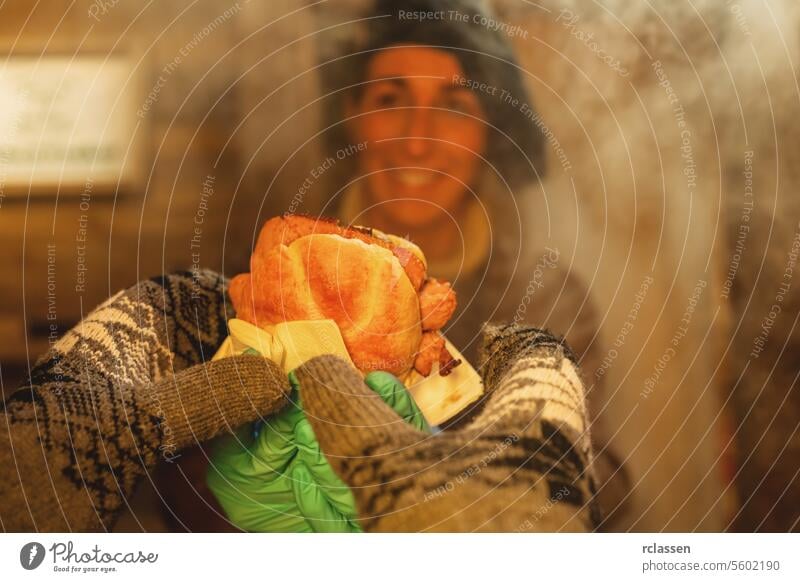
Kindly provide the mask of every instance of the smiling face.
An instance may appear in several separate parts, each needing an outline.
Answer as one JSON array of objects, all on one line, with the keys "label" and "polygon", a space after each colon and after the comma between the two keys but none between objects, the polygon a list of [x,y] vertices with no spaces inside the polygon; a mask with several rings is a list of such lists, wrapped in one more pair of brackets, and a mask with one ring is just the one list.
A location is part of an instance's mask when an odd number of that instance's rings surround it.
[{"label": "smiling face", "polygon": [[421,226],[447,217],[447,213],[454,213],[470,194],[467,190],[473,183],[486,147],[485,115],[478,97],[453,79],[464,79],[464,73],[457,58],[447,51],[420,47],[389,47],[378,52],[368,61],[365,83],[358,97],[349,101],[347,107],[348,122],[352,138],[357,142],[367,142],[367,148],[359,155],[359,167],[366,180],[367,203],[379,205],[380,211],[397,224]]}]

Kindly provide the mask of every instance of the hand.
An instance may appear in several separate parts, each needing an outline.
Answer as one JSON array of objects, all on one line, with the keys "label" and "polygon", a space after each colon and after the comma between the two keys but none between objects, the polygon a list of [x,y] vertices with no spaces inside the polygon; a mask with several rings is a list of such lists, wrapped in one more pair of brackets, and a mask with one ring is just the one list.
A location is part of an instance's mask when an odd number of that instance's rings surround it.
[{"label": "hand", "polygon": [[225,335],[223,278],[213,272],[167,275],[143,282],[106,300],[60,338],[31,370],[30,382],[13,393],[6,401],[0,421],[6,428],[0,432],[0,466],[15,468],[0,475],[0,522],[7,531],[102,531],[111,529],[143,474],[159,460],[173,458],[182,447],[202,441],[243,423],[278,410],[285,404],[289,386],[284,375],[270,362],[249,356],[202,364],[205,355],[213,353]]},{"label": "hand", "polygon": [[[39,384],[20,389],[7,399],[5,415],[11,430],[0,433],[0,464],[18,468],[8,474],[8,478],[0,480],[0,513],[7,529],[17,531],[81,529],[101,529],[93,505],[87,503],[87,490],[60,476],[75,474],[76,479],[90,480],[95,492],[103,483],[131,493],[136,479],[161,458],[169,461],[177,456],[182,448],[210,439],[256,417],[277,411],[285,404],[289,386],[279,369],[270,362],[250,356],[241,356],[190,367],[149,386],[107,386],[90,383],[66,383],[53,391]],[[121,496],[105,496],[95,501],[95,507],[113,514],[112,507],[123,503]],[[26,505],[23,489],[38,491],[36,504]],[[49,474],[56,477],[52,489],[42,488],[42,480]],[[62,454],[58,448],[63,444],[70,454]]]},{"label": "hand", "polygon": [[313,359],[296,370],[309,420],[334,471],[350,486],[356,498],[360,525],[367,531],[584,531],[593,529],[598,521],[590,463],[591,451],[588,435],[583,390],[574,356],[562,340],[538,329],[514,325],[487,327],[484,337],[481,366],[488,395],[476,417],[461,430],[447,430],[433,437],[399,422],[395,413],[379,397],[365,389],[354,369],[342,360],[328,356]]},{"label": "hand", "polygon": [[[308,418],[303,410],[302,393],[293,371],[288,377],[293,388],[290,404],[280,413],[267,420],[257,423],[253,431],[249,425],[236,433],[236,437],[226,439],[213,454],[207,477],[208,484],[233,524],[246,531],[267,532],[360,532],[352,493],[333,471],[321,451]],[[417,430],[429,432],[429,427],[410,394],[396,377],[386,372],[372,372],[363,381],[366,390],[371,390],[395,412],[398,424],[408,423]]]}]

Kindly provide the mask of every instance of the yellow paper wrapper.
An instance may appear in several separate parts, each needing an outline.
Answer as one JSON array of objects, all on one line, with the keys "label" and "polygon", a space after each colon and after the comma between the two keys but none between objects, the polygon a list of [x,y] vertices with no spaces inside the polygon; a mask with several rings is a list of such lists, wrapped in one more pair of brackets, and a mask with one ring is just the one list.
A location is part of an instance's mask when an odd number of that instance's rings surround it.
[{"label": "yellow paper wrapper", "polygon": [[[276,363],[287,374],[307,361],[321,355],[330,354],[340,357],[353,364],[336,323],[332,320],[296,321],[286,322],[262,329],[240,319],[230,319],[228,323],[229,335],[212,359],[218,359],[244,353],[247,349],[252,349]],[[435,426],[451,418],[480,397],[483,392],[483,386],[479,375],[451,343],[445,339],[448,350],[455,358],[463,361],[447,376],[440,376],[436,367],[429,377],[425,377],[413,370],[400,378],[409,390],[429,424]]]},{"label": "yellow paper wrapper", "polygon": [[409,390],[429,424],[434,426],[440,424],[453,417],[479,398],[483,394],[484,388],[480,376],[458,350],[445,338],[445,342],[449,352],[456,359],[460,359],[462,363],[453,369],[448,376],[440,376],[436,365],[429,377],[425,377],[412,369],[406,376],[401,379]]}]

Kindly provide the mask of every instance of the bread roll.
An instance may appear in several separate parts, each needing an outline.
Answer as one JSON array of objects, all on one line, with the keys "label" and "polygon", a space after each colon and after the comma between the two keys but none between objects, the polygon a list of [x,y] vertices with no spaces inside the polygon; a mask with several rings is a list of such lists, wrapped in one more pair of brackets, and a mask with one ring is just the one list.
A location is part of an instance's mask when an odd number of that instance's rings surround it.
[{"label": "bread roll", "polygon": [[312,234],[298,237],[287,246],[269,232],[261,238],[251,261],[251,273],[236,276],[230,283],[229,293],[238,317],[259,327],[265,327],[285,321],[331,319],[339,326],[346,346],[356,366],[362,371],[385,370],[400,375],[410,370],[420,344],[422,331],[418,295],[398,259],[389,249],[354,238],[345,238],[336,234]]}]

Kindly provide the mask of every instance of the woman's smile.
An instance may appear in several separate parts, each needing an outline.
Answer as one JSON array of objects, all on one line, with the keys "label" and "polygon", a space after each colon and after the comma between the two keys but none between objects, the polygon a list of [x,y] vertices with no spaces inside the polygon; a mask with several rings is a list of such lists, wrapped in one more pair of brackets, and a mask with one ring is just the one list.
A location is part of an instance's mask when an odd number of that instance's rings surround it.
[{"label": "woman's smile", "polygon": [[432,187],[445,177],[442,172],[430,169],[406,168],[398,168],[393,170],[387,170],[390,179],[400,187],[406,189],[419,189]]}]

